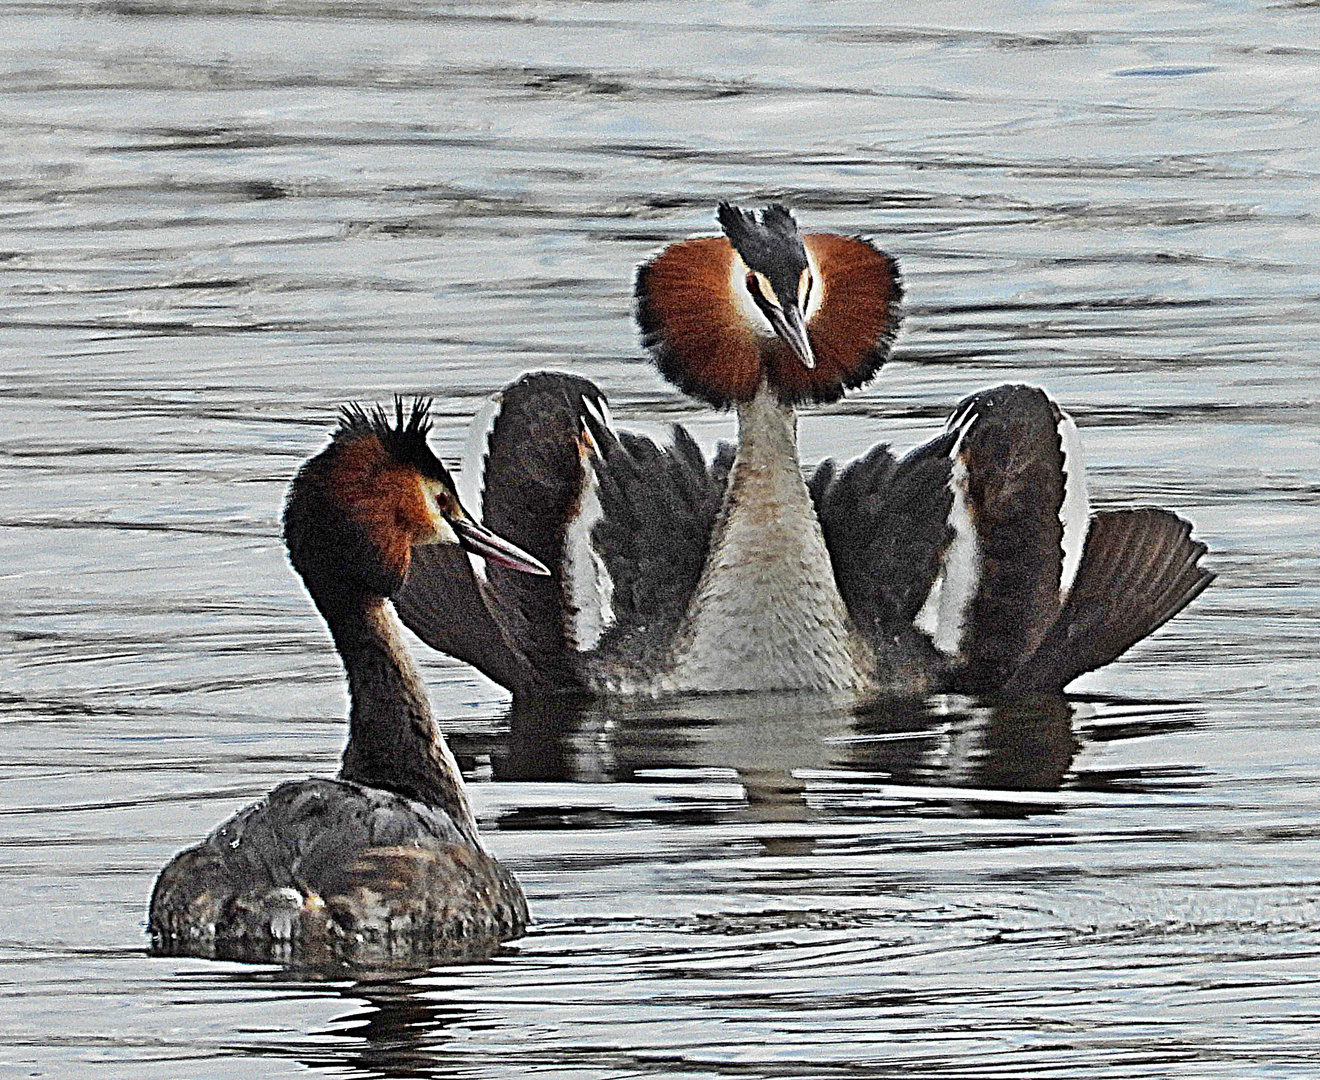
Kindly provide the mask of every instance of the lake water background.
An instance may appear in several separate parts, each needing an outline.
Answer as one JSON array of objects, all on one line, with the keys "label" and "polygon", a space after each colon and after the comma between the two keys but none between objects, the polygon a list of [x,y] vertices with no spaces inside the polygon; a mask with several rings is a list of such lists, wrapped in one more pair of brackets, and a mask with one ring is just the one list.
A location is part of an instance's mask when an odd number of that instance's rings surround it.
[{"label": "lake water background", "polygon": [[[476,3],[124,0],[104,3],[0,2],[0,1074],[18,1077],[395,1077],[1320,1076],[1320,409],[1315,360],[1320,342],[1320,7],[1303,3],[922,4]],[[1163,504],[1193,519],[1220,579],[1185,614],[1063,700],[997,710],[954,699],[856,717],[793,698],[511,719],[503,693],[461,665],[424,655],[436,707],[462,760],[490,847],[525,883],[537,925],[493,960],[393,982],[304,981],[270,968],[146,957],[145,909],[154,874],[171,855],[282,779],[334,771],[344,738],[342,673],[277,538],[282,493],[299,461],[322,446],[338,403],[419,391],[437,395],[436,450],[456,462],[468,420],[490,394],[528,368],[571,369],[599,382],[623,427],[688,423],[707,448],[732,434],[732,420],[683,400],[643,360],[630,317],[632,268],[670,240],[712,228],[716,200],[788,200],[806,228],[875,236],[902,264],[909,303],[895,359],[870,386],[801,419],[804,458],[851,457],[880,440],[904,449],[933,434],[962,395],[1000,380],[1042,384],[1078,418],[1097,505]]]}]

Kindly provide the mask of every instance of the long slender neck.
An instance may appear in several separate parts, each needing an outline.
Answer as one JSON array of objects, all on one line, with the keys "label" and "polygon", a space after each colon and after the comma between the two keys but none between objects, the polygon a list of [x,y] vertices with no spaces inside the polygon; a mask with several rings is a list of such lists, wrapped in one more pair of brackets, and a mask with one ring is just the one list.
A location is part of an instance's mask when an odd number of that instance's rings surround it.
[{"label": "long slender neck", "polygon": [[870,683],[874,664],[869,650],[853,630],[834,578],[831,561],[798,460],[795,413],[765,383],[751,400],[739,405],[739,444],[723,506],[689,614],[688,627],[677,643],[673,675],[676,689],[708,691],[784,689],[849,690]]},{"label": "long slender neck", "polygon": [[738,446],[734,468],[730,479],[729,502],[782,506],[786,509],[811,509],[810,497],[802,480],[797,443],[797,419],[794,407],[782,403],[763,381],[757,394],[751,400],[738,403]]},{"label": "long slender neck", "polygon": [[432,716],[429,700],[421,675],[411,657],[402,636],[402,627],[389,600],[375,596],[325,598],[312,588],[313,596],[328,624],[347,673],[350,697],[350,732],[340,774],[343,779],[393,791],[445,811],[475,849],[483,849],[458,766]]}]

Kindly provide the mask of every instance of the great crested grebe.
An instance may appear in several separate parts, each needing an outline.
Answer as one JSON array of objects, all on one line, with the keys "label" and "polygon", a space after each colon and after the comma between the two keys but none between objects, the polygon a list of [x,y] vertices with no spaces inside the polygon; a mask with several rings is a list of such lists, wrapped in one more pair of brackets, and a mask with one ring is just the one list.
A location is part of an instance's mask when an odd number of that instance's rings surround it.
[{"label": "great crested grebe", "polygon": [[328,625],[346,671],[350,696],[349,737],[339,778],[286,782],[218,827],[203,843],[176,856],[159,875],[151,898],[149,922],[153,951],[161,954],[304,963],[399,963],[478,954],[522,933],[528,920],[525,897],[515,878],[484,850],[458,768],[435,721],[421,676],[408,652],[390,601],[406,579],[414,552],[426,545],[461,547],[515,572],[549,575],[543,564],[470,519],[461,506],[449,475],[427,445],[429,403],[416,401],[407,415],[399,399],[393,424],[381,409],[345,408],[329,446],[302,466],[291,485],[284,513],[284,534],[291,561]]},{"label": "great crested grebe", "polygon": [[773,203],[759,217],[724,203],[717,213],[724,235],[676,242],[637,271],[636,313],[644,343],[662,374],[689,395],[738,413],[738,444],[708,464],[689,435],[677,426],[669,448],[613,428],[602,394],[587,380],[557,373],[530,373],[498,395],[489,430],[476,425],[463,477],[478,475],[483,520],[554,568],[553,579],[529,579],[493,568],[482,580],[454,553],[430,552],[399,596],[401,617],[428,643],[474,664],[523,698],[561,692],[644,694],[797,689],[859,694],[1052,691],[1115,658],[1185,607],[1214,577],[1197,565],[1206,550],[1177,515],[1153,507],[1090,513],[1073,421],[1038,388],[1005,385],[970,396],[958,406],[941,436],[898,460],[882,445],[842,469],[827,460],[805,481],[798,458],[795,405],[835,400],[872,377],[886,359],[898,327],[901,290],[896,263],[864,239],[800,232],[789,210]]}]

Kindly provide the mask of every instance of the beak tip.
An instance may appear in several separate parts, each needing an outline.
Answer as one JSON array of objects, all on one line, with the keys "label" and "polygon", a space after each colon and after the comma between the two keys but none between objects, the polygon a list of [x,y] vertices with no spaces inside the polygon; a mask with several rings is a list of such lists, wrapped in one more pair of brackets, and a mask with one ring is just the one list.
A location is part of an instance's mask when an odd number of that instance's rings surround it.
[{"label": "beak tip", "polygon": [[548,567],[538,559],[524,552],[524,559],[526,566],[525,572],[532,576],[551,577],[552,573]]},{"label": "beak tip", "polygon": [[781,320],[775,322],[775,330],[788,345],[806,370],[813,370],[816,366],[816,361],[802,312],[794,307],[785,312]]},{"label": "beak tip", "polygon": [[552,576],[551,570],[537,558],[482,526],[470,520],[453,523],[461,546],[471,553],[483,558],[489,562],[531,575],[548,577]]}]

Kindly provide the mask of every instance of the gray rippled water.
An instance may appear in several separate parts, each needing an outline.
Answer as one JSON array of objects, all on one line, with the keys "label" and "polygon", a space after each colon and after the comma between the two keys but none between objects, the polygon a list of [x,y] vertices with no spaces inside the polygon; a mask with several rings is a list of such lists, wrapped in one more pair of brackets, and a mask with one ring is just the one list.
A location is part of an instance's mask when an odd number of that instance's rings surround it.
[{"label": "gray rippled water", "polygon": [[[1320,888],[1320,412],[1315,359],[1320,341],[1320,9],[1309,3],[950,4],[606,2],[342,3],[331,0],[0,0],[0,1074],[29,1077],[520,1076],[1319,1076]],[[297,462],[321,445],[337,403],[419,391],[438,395],[437,448],[451,461],[484,398],[527,368],[562,367],[598,380],[621,423],[656,432],[681,419],[711,448],[733,423],[680,398],[642,359],[630,318],[632,267],[670,240],[712,227],[715,201],[786,198],[809,228],[874,235],[902,263],[909,308],[894,360],[869,387],[802,419],[805,458],[851,457],[878,441],[918,443],[967,391],[1009,379],[1043,384],[1078,417],[1098,505],[1160,502],[1193,519],[1220,579],[1188,612],[1065,698],[998,708],[952,699],[853,716],[806,697],[510,716],[502,693],[462,666],[428,655],[425,668],[493,849],[524,881],[538,923],[491,961],[394,981],[305,981],[278,970],[146,957],[145,907],[154,874],[170,855],[282,779],[334,771],[345,731],[339,665],[278,543],[279,503]]]}]

